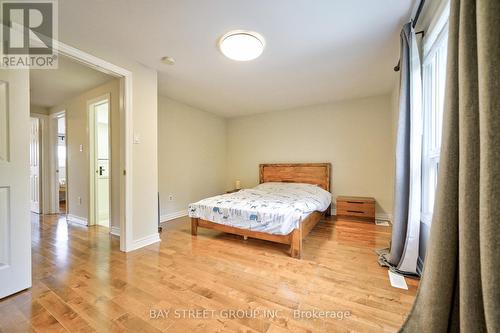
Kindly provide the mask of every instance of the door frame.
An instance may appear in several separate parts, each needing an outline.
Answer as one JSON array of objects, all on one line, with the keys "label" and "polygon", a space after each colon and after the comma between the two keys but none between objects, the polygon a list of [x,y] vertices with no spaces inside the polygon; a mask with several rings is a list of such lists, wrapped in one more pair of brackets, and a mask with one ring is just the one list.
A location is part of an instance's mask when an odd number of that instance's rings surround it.
[{"label": "door frame", "polygon": [[40,150],[41,196],[42,207],[41,208],[41,214],[49,214],[53,213],[51,203],[52,199],[51,194],[52,183],[51,170],[51,157],[50,155],[52,150],[51,145],[51,134],[50,115],[33,112],[34,113],[30,113],[30,117],[38,118],[40,123]]},{"label": "door frame", "polygon": [[[37,150],[36,154],[37,162],[36,160],[38,171],[38,180],[37,185],[36,192],[38,192],[38,212],[33,212],[31,204],[31,197],[30,200],[30,211],[37,214],[43,214],[43,203],[44,205],[42,191],[43,187],[42,182],[43,182],[42,173],[42,169],[41,165],[42,161],[42,138],[41,134],[42,128],[41,130],[42,124],[41,119],[37,117],[30,114],[30,132],[32,131],[31,125],[31,121],[35,120],[37,122],[38,130]],[[31,160],[33,152],[31,147],[32,143],[31,139],[32,133],[30,133],[30,179],[31,179]],[[32,189],[30,183],[30,198],[32,195]]]},{"label": "door frame", "polygon": [[98,212],[96,202],[97,197],[96,192],[96,127],[95,109],[92,107],[106,101],[108,102],[108,134],[109,170],[110,180],[108,185],[109,191],[108,205],[109,207],[109,228],[111,232],[112,213],[113,215],[111,200],[113,194],[111,184],[113,180],[111,177],[111,171],[113,167],[113,156],[110,133],[111,127],[111,95],[107,93],[87,101],[86,106],[88,115],[89,133],[89,161],[90,165],[89,170],[89,225],[97,225],[97,219]]},{"label": "door frame", "polygon": [[124,176],[119,178],[120,188],[120,208],[119,212],[120,228],[120,250],[126,252],[134,250],[132,235],[133,203],[133,193],[132,189],[133,181],[132,156],[133,146],[133,121],[132,98],[132,91],[133,77],[130,71],[85,52],[55,40],[53,40],[53,46],[60,54],[89,67],[112,76],[120,78],[120,173]]}]

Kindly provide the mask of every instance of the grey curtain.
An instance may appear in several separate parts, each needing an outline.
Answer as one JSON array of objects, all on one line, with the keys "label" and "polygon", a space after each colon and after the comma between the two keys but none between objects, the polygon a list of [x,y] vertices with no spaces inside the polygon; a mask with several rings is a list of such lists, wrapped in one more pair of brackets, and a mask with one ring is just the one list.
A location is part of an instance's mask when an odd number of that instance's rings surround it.
[{"label": "grey curtain", "polygon": [[379,263],[403,274],[416,275],[419,240],[420,216],[420,185],[421,179],[420,175],[421,155],[421,81],[419,53],[414,30],[411,21],[403,26],[400,36],[401,41],[400,50],[400,79],[399,114],[397,131],[395,177],[395,189],[393,211],[393,223],[391,245],[390,249],[379,250]]},{"label": "grey curtain", "polygon": [[500,332],[500,229],[500,9],[500,0],[452,0],[450,12],[447,74],[442,147],[436,202],[422,281],[412,310],[400,332]]},{"label": "grey curtain", "polygon": [[411,23],[406,23],[401,32],[400,59],[400,81],[399,110],[396,149],[395,182],[393,212],[393,221],[392,236],[390,253],[384,257],[390,265],[397,266],[402,256],[406,235],[408,221],[410,181],[410,130],[411,126],[410,119],[410,111],[411,107],[410,100],[410,45]]}]

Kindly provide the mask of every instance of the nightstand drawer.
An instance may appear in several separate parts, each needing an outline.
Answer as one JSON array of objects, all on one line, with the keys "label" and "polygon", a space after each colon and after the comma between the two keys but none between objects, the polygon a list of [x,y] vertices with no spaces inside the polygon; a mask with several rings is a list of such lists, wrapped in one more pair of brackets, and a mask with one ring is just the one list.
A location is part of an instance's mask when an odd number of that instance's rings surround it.
[{"label": "nightstand drawer", "polygon": [[337,215],[350,216],[356,216],[360,217],[373,218],[374,214],[373,210],[362,210],[358,208],[354,207],[350,207],[350,208],[341,209],[337,209]]}]

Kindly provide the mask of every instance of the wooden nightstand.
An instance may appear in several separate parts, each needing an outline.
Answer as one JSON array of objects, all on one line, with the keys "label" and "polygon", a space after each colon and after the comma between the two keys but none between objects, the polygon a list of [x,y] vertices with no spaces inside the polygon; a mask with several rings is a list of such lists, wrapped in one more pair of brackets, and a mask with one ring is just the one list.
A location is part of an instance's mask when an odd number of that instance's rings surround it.
[{"label": "wooden nightstand", "polygon": [[336,212],[337,216],[341,216],[355,218],[364,219],[369,220],[375,222],[375,199],[371,197],[364,197],[342,196],[338,196],[336,202]]}]

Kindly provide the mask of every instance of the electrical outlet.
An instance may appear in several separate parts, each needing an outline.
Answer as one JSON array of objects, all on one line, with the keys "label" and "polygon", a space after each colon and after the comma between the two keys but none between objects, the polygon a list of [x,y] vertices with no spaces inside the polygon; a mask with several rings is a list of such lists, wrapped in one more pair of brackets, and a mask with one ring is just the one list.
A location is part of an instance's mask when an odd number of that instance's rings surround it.
[{"label": "electrical outlet", "polygon": [[173,201],[174,199],[173,195],[171,193],[168,197],[169,202],[170,201]]}]

